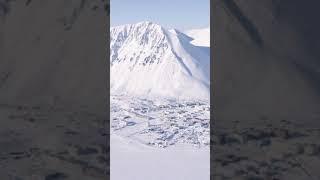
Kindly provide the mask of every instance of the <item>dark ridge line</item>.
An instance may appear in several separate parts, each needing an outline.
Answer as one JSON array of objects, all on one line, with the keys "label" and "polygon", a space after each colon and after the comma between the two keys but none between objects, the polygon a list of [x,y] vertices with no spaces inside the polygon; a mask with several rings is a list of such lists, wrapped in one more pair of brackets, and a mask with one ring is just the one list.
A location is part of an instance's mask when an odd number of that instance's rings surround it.
[{"label": "dark ridge line", "polygon": [[172,47],[171,50],[174,55],[175,55],[178,60],[179,63],[184,67],[188,74],[188,75],[193,76],[193,75],[190,70],[185,64],[180,56],[179,57],[177,53],[176,55],[176,53],[173,49]]},{"label": "dark ridge line", "polygon": [[235,17],[246,31],[248,34],[251,40],[256,43],[259,47],[263,47],[263,40],[257,28],[251,21],[250,19],[243,14],[241,10],[238,6],[234,1],[235,0],[222,0],[223,4],[225,5],[227,10]]},{"label": "dark ridge line", "polygon": [[270,47],[266,50],[269,51],[271,55],[279,59],[286,60],[290,63],[290,67],[291,66],[297,70],[297,72],[301,74],[301,75],[311,86],[313,88],[317,91],[320,91],[320,70],[318,70],[316,66],[311,64],[307,65],[300,62],[299,59],[296,58],[290,55],[284,55],[280,52],[276,51],[276,49]]},{"label": "dark ridge line", "polygon": [[302,64],[297,61],[295,61],[294,59],[293,64],[295,67],[302,75],[305,79],[307,81],[311,83],[313,87],[316,91],[320,91],[320,83],[319,85],[320,79],[320,72],[319,72],[313,68]]}]

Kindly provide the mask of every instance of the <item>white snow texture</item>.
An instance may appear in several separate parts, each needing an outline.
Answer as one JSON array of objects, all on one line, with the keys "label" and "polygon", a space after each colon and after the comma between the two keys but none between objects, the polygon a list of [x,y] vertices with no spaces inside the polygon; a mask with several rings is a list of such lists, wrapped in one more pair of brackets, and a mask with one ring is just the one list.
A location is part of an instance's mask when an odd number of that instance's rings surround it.
[{"label": "white snow texture", "polygon": [[149,22],[142,22],[137,24],[125,25],[111,28],[110,47],[111,81],[110,112],[111,124],[110,135],[111,139],[110,160],[110,176],[112,180],[206,180],[210,179],[210,104],[209,100],[210,94],[210,62],[208,29],[186,31],[187,35],[175,29],[167,30],[159,25]]},{"label": "white snow texture", "polygon": [[[209,100],[210,92],[210,54],[206,42],[205,42],[200,30],[191,31],[191,37],[174,29],[168,30],[157,24],[150,22],[142,22],[135,24],[129,24],[110,28],[110,49],[111,79],[110,84],[111,90],[111,94],[121,94],[140,95],[156,97],[163,97],[179,99],[194,99]],[[199,36],[203,39],[196,40]]]}]

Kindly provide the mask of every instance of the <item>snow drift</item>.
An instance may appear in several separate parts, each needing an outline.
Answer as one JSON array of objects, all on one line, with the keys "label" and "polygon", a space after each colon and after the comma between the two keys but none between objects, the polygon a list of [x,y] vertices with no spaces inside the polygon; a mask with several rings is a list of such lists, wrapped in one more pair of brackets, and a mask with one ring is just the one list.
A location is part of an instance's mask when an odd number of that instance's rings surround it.
[{"label": "snow drift", "polygon": [[111,79],[110,84],[111,94],[128,94],[150,96],[158,96],[171,98],[194,99],[202,99],[209,100],[210,78],[210,56],[206,48],[193,45],[191,42],[194,39],[177,30],[167,30],[159,25],[151,22],[139,22],[141,23],[112,27],[110,30],[110,51]]}]

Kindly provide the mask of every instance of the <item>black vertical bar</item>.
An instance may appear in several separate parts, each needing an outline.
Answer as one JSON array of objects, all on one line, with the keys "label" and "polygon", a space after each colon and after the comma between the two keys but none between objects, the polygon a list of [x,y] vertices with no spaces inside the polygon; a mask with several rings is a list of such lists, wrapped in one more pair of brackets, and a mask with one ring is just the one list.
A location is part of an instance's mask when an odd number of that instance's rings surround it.
[{"label": "black vertical bar", "polygon": [[47,179],[89,179],[96,180],[105,179],[108,172],[109,132],[108,101],[109,96],[108,91],[108,54],[109,4],[108,0],[76,0],[72,1],[64,0],[53,1],[49,0],[38,1],[34,0],[13,1],[9,0],[0,0],[0,138],[0,179],[30,179],[34,180]]}]

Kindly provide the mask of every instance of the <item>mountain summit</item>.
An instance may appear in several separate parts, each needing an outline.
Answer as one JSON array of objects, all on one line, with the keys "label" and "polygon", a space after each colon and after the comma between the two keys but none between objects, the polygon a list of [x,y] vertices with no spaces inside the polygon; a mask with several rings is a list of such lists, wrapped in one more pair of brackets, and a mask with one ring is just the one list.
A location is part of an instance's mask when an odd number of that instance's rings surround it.
[{"label": "mountain summit", "polygon": [[191,44],[192,38],[177,30],[168,30],[157,24],[148,21],[134,24],[129,24],[110,28],[110,50],[111,80],[110,85],[112,94],[128,94],[152,96],[160,96],[178,98],[182,98],[209,99],[210,61],[210,56],[206,49]]}]

